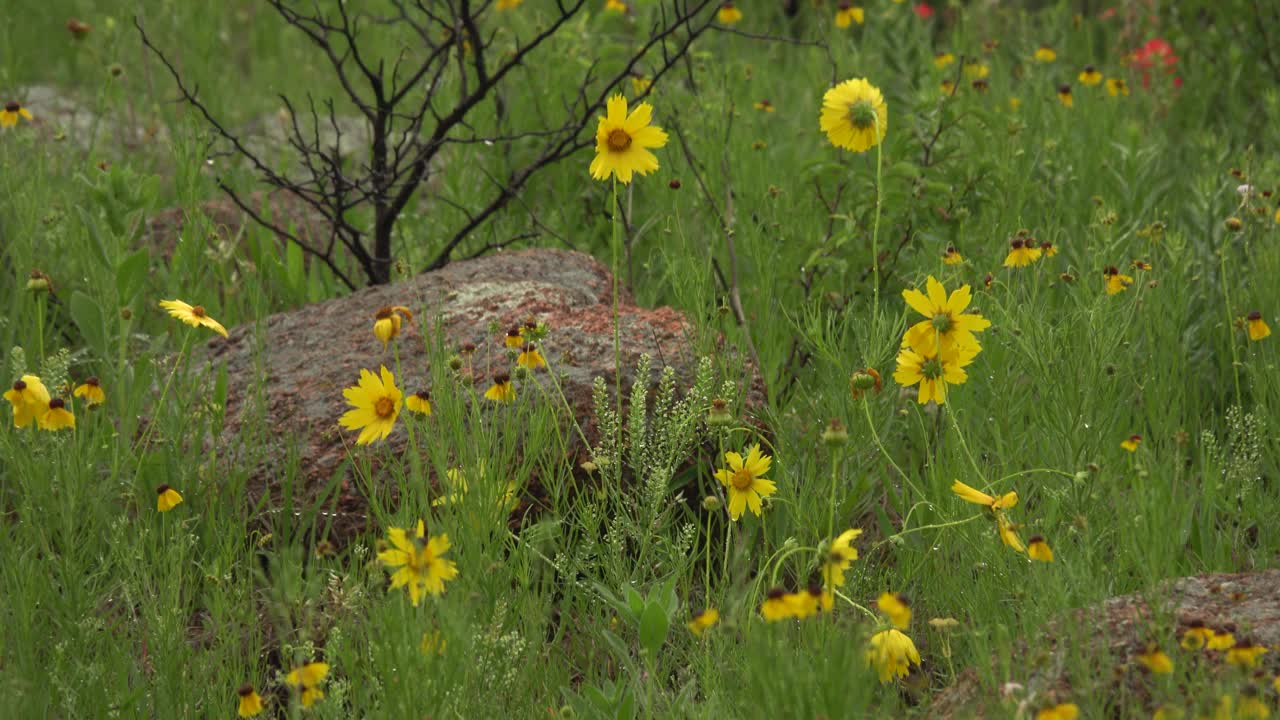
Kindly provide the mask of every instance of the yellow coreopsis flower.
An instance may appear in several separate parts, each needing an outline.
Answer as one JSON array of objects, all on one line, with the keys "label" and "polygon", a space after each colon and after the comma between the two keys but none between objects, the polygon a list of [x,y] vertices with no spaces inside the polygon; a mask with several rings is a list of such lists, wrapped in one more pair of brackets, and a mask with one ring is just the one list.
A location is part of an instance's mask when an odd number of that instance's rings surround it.
[{"label": "yellow coreopsis flower", "polygon": [[982,492],[956,479],[951,487],[952,492],[967,502],[984,506],[994,511],[1014,508],[1018,502],[1018,494],[1012,491],[998,497]]},{"label": "yellow coreopsis flower", "polygon": [[432,411],[430,400],[430,393],[426,390],[421,390],[410,395],[405,398],[405,408],[411,412],[424,415],[431,415]]},{"label": "yellow coreopsis flower", "polygon": [[304,708],[309,707],[324,697],[324,693],[319,687],[324,681],[331,667],[326,663],[314,662],[306,665],[292,669],[287,675],[285,679],[286,684],[300,691],[300,701]]},{"label": "yellow coreopsis flower", "polygon": [[26,374],[12,384],[11,389],[6,391],[3,396],[11,405],[14,422],[16,427],[21,428],[26,427],[36,421],[38,416],[43,414],[47,409],[51,399],[49,392],[38,376]]},{"label": "yellow coreopsis flower", "polygon": [[910,665],[920,665],[921,659],[918,651],[911,638],[894,627],[877,633],[870,638],[869,647],[864,655],[868,666],[876,668],[881,683],[887,683],[895,677],[906,677],[910,671]]},{"label": "yellow coreopsis flower", "polygon": [[981,348],[973,333],[984,330],[991,326],[990,321],[977,314],[964,314],[971,301],[970,285],[964,285],[948,294],[942,284],[930,274],[926,281],[927,294],[914,288],[903,291],[903,297],[908,306],[923,315],[926,319],[911,326],[905,334],[906,343],[917,352],[952,348],[958,345]]},{"label": "yellow coreopsis flower", "polygon": [[99,379],[95,376],[90,376],[80,385],[75,388],[73,392],[73,396],[83,398],[88,406],[93,406],[101,404],[105,401],[105,393],[100,384]]},{"label": "yellow coreopsis flower", "polygon": [[894,378],[901,386],[920,385],[917,397],[918,404],[926,404],[932,400],[940,405],[945,404],[948,384],[961,384],[967,381],[967,374],[963,368],[972,362],[980,349],[975,345],[955,344],[948,348],[936,349],[924,348],[920,351],[904,346],[899,352]]},{"label": "yellow coreopsis flower", "polygon": [[373,330],[376,337],[383,342],[385,350],[390,340],[398,336],[401,331],[403,320],[412,320],[413,316],[411,311],[407,307],[401,306],[384,306],[377,311]]},{"label": "yellow coreopsis flower", "polygon": [[904,596],[894,593],[883,592],[877,599],[877,607],[890,621],[895,627],[904,630],[909,626],[912,614],[909,604]]},{"label": "yellow coreopsis flower", "polygon": [[657,158],[650,152],[650,148],[660,148],[666,144],[668,136],[661,128],[651,125],[652,106],[647,103],[640,103],[629,115],[627,100],[621,95],[615,95],[608,100],[606,116],[600,117],[596,134],[596,155],[589,168],[591,176],[598,180],[604,180],[612,176],[624,184],[630,183],[633,173],[644,175],[659,169]]},{"label": "yellow coreopsis flower", "polygon": [[1085,67],[1078,75],[1077,80],[1086,86],[1092,87],[1101,83],[1103,78],[1102,74],[1095,67],[1090,65]]},{"label": "yellow coreopsis flower", "polygon": [[951,79],[947,79],[940,82],[939,89],[940,93],[945,96],[949,96],[955,91],[955,84]]},{"label": "yellow coreopsis flower", "polygon": [[864,24],[865,18],[865,13],[862,7],[854,6],[847,0],[842,0],[838,6],[835,17],[835,26],[842,29],[850,27],[854,23],[860,25]]},{"label": "yellow coreopsis flower", "polygon": [[825,92],[820,118],[820,126],[834,146],[857,152],[863,152],[880,143],[886,135],[888,122],[887,107],[879,89],[872,85],[863,77],[844,81]]},{"label": "yellow coreopsis flower", "polygon": [[176,490],[166,484],[161,484],[156,488],[157,500],[157,510],[161,513],[170,511],[184,500],[181,494]]},{"label": "yellow coreopsis flower", "polygon": [[377,553],[378,560],[389,568],[399,568],[392,574],[389,592],[401,587],[407,587],[412,603],[416,608],[424,592],[433,596],[442,594],[445,590],[445,582],[456,578],[458,570],[454,562],[441,558],[451,547],[447,534],[427,538],[424,522],[419,518],[412,539],[407,529],[392,528],[387,532],[392,547]]},{"label": "yellow coreopsis flower", "polygon": [[513,402],[517,396],[509,374],[505,373],[498,373],[493,376],[492,383],[483,396],[485,399],[497,402],[508,403]]},{"label": "yellow coreopsis flower", "polygon": [[1071,86],[1068,84],[1062,84],[1057,89],[1057,96],[1060,102],[1064,107],[1071,108],[1074,106],[1074,100]]},{"label": "yellow coreopsis flower", "polygon": [[1036,715],[1036,720],[1076,720],[1079,716],[1079,709],[1077,705],[1073,703],[1063,703],[1043,708]]},{"label": "yellow coreopsis flower", "polygon": [[1105,289],[1108,295],[1114,295],[1124,291],[1133,283],[1133,278],[1127,275],[1121,274],[1118,268],[1114,266],[1109,266],[1104,272]]},{"label": "yellow coreopsis flower", "polygon": [[1251,341],[1259,341],[1267,337],[1271,334],[1271,330],[1259,311],[1254,310],[1246,316],[1246,327],[1248,336]]},{"label": "yellow coreopsis flower", "polygon": [[722,2],[717,13],[717,19],[721,24],[730,25],[735,24],[743,19],[743,15],[733,2]]},{"label": "yellow coreopsis flower", "polygon": [[17,101],[8,101],[0,111],[0,128],[10,128],[16,126],[20,118],[27,120],[29,122],[33,121],[33,117],[31,113]]},{"label": "yellow coreopsis flower", "polygon": [[240,718],[248,718],[256,716],[262,712],[263,708],[262,699],[251,684],[245,684],[240,687],[237,692],[239,699],[237,713]]},{"label": "yellow coreopsis flower", "polygon": [[522,350],[517,359],[517,365],[530,370],[546,367],[546,362],[544,358],[532,342],[523,346]]},{"label": "yellow coreopsis flower", "polygon": [[1131,93],[1125,79],[1119,78],[1108,78],[1105,84],[1107,92],[1112,97],[1123,96],[1127,96]]},{"label": "yellow coreopsis flower", "polygon": [[1121,442],[1120,446],[1125,450],[1129,452],[1135,452],[1142,441],[1142,436],[1137,434],[1133,434]]},{"label": "yellow coreopsis flower", "polygon": [[1033,57],[1037,62],[1044,63],[1052,63],[1058,58],[1055,50],[1049,46],[1045,45],[1041,45],[1035,52]]},{"label": "yellow coreopsis flower", "polygon": [[1003,267],[1025,267],[1030,265],[1041,257],[1042,252],[1040,248],[1035,246],[1022,237],[1015,237],[1010,240],[1010,250],[1003,263]]},{"label": "yellow coreopsis flower", "polygon": [[1053,562],[1054,558],[1053,552],[1046,539],[1040,535],[1033,535],[1028,539],[1026,550],[1028,557],[1033,560],[1045,562]]},{"label": "yellow coreopsis flower", "polygon": [[1172,673],[1174,668],[1172,660],[1157,645],[1151,644],[1146,647],[1143,653],[1137,655],[1136,660],[1151,672],[1155,674],[1168,674]]},{"label": "yellow coreopsis flower", "polygon": [[693,617],[686,625],[694,635],[699,637],[708,629],[715,625],[719,620],[720,615],[717,609],[713,608],[707,608]]},{"label": "yellow coreopsis flower", "polygon": [[1257,667],[1259,657],[1269,651],[1267,647],[1253,644],[1251,641],[1245,640],[1227,650],[1226,659],[1228,663],[1234,666],[1246,669],[1251,669]]},{"label": "yellow coreopsis flower", "polygon": [[748,507],[755,516],[762,515],[762,498],[772,495],[776,490],[775,482],[762,478],[771,468],[771,457],[762,453],[758,444],[749,448],[745,460],[738,452],[725,452],[725,459],[729,467],[715,471],[715,476],[726,489],[728,496],[727,510],[732,520],[737,521]]},{"label": "yellow coreopsis flower", "polygon": [[64,399],[54,397],[50,399],[47,405],[41,413],[37,415],[37,422],[40,429],[51,431],[63,429],[74,429],[76,424],[75,417],[67,408]]},{"label": "yellow coreopsis flower", "polygon": [[384,438],[391,433],[403,403],[402,392],[395,386],[393,374],[383,365],[378,376],[362,367],[358,385],[343,390],[343,396],[352,407],[339,420],[340,425],[349,430],[361,430],[356,445],[365,445]]},{"label": "yellow coreopsis flower", "polygon": [[830,588],[842,586],[845,582],[844,571],[848,569],[851,563],[859,558],[858,549],[851,544],[863,531],[859,529],[848,529],[842,533],[833,541],[823,565],[823,576],[826,586]]},{"label": "yellow coreopsis flower", "polygon": [[944,252],[943,259],[944,264],[949,265],[953,265],[963,263],[964,259],[960,252],[953,246],[948,245]]},{"label": "yellow coreopsis flower", "polygon": [[177,299],[160,301],[159,306],[168,311],[170,315],[188,325],[195,327],[203,326],[212,330],[225,338],[228,334],[224,326],[209,316],[203,306],[198,305],[194,306]]},{"label": "yellow coreopsis flower", "polygon": [[1202,622],[1197,620],[1191,622],[1187,628],[1182,634],[1180,641],[1180,646],[1186,650],[1197,650],[1206,648],[1209,642],[1215,638],[1216,634],[1212,629],[1205,626]]}]

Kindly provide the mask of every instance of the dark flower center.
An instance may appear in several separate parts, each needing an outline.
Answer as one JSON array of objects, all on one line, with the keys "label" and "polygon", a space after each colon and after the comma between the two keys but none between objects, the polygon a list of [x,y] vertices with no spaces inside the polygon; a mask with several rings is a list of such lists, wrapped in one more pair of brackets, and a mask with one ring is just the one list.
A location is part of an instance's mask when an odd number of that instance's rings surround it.
[{"label": "dark flower center", "polygon": [[168,492],[171,488],[166,484],[160,484],[156,489],[157,495],[162,495]]},{"label": "dark flower center", "polygon": [[19,102],[14,101],[10,101],[6,103],[4,108],[6,112],[14,113],[18,112],[22,108]]},{"label": "dark flower center", "polygon": [[731,481],[732,486],[739,491],[744,491],[751,488],[753,481],[753,476],[745,467],[734,472]]},{"label": "dark flower center", "polygon": [[632,143],[632,137],[624,130],[620,128],[610,131],[607,140],[608,148],[614,152],[622,152],[628,150]]},{"label": "dark flower center", "polygon": [[23,380],[19,380],[14,382],[13,386],[13,390],[20,392],[24,391],[27,387],[27,384]]},{"label": "dark flower center", "polygon": [[85,380],[85,384],[87,385],[96,387],[100,385],[99,379],[95,376],[91,376]]},{"label": "dark flower center", "polygon": [[49,407],[51,410],[60,409],[65,407],[65,402],[60,398],[52,398],[49,403]]},{"label": "dark flower center", "polygon": [[197,305],[192,307],[191,314],[196,317],[205,317],[206,313],[205,309],[201,306]]},{"label": "dark flower center", "polygon": [[394,402],[390,397],[380,397],[375,404],[375,413],[381,418],[390,417],[394,411]]}]

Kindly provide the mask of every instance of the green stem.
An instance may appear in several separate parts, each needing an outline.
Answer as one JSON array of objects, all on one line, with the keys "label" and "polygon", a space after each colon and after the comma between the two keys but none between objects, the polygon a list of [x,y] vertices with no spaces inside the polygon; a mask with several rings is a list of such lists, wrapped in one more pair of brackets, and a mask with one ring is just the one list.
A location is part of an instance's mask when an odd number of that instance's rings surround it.
[{"label": "green stem", "polygon": [[827,538],[830,540],[834,538],[834,534],[836,510],[836,496],[838,472],[838,459],[840,448],[834,448],[831,453],[831,477],[829,507],[829,517]]},{"label": "green stem", "polygon": [[[1223,289],[1228,331],[1233,327],[1232,307],[1230,291],[1230,283],[1226,271],[1228,251],[1227,234],[1224,234],[1224,241],[1220,253],[1220,283]],[[1242,403],[1242,396],[1240,387],[1238,349],[1234,332],[1231,332],[1229,345],[1231,350],[1233,379],[1237,406]]]},{"label": "green stem", "polygon": [[622,427],[623,421],[621,393],[621,363],[619,286],[620,264],[619,253],[621,221],[618,199],[618,182],[615,174],[612,184],[612,239],[611,243],[612,259],[612,303],[615,367],[615,399],[618,422],[616,444],[618,457],[613,459],[620,474],[622,451]]},{"label": "green stem", "polygon": [[[882,156],[882,142],[878,141],[876,147],[876,197],[872,239],[873,259],[873,317],[879,318],[879,300],[880,278],[878,259],[878,238],[881,216]],[[874,117],[876,137],[880,139],[880,130],[878,114]]]},{"label": "green stem", "polygon": [[961,446],[973,469],[977,478],[981,479],[985,487],[986,483],[985,476],[978,465],[967,444],[953,412],[946,412],[959,439]]},{"label": "green stem", "polygon": [[879,437],[870,414],[867,398],[865,394],[861,401],[864,411],[865,418],[874,443],[881,453],[890,463],[894,469],[908,486],[922,498],[927,496],[917,488],[910,478],[887,451]]},{"label": "green stem", "polygon": [[36,305],[37,339],[38,363],[43,363],[44,357],[44,316],[45,310],[44,303],[40,297],[42,293],[33,293]]}]

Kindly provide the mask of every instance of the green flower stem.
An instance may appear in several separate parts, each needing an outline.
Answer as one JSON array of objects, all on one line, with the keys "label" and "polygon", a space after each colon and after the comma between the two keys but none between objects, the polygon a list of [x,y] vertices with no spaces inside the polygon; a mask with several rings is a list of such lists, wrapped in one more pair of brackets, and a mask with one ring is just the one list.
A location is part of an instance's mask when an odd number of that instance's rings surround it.
[{"label": "green flower stem", "polygon": [[615,399],[617,416],[619,420],[616,442],[618,456],[616,463],[620,474],[622,450],[622,427],[624,419],[622,414],[621,383],[622,366],[621,362],[619,284],[620,266],[619,249],[621,224],[617,177],[614,174],[612,184],[612,203],[611,207],[612,227],[611,251],[612,255],[612,299],[615,366]]},{"label": "green flower stem", "polygon": [[881,453],[889,462],[894,469],[908,486],[922,498],[927,496],[912,482],[910,477],[896,462],[884,446],[875,428],[870,412],[866,395],[864,394],[861,403],[863,407],[865,418],[874,443]]},{"label": "green flower stem", "polygon": [[[881,218],[882,194],[882,139],[876,143],[876,194],[872,241],[873,259],[873,317],[879,319],[879,301],[880,277],[878,259],[878,236]],[[881,139],[878,115],[874,115],[875,135],[877,139]]]}]

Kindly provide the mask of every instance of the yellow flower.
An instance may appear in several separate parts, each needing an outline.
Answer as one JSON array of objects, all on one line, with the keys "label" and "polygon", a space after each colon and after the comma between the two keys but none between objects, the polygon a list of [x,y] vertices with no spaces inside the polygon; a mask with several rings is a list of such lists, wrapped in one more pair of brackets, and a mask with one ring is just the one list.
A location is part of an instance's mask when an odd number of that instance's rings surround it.
[{"label": "yellow flower", "polygon": [[353,408],[342,415],[338,424],[349,430],[362,429],[355,444],[365,445],[384,438],[392,432],[403,402],[402,393],[394,384],[394,375],[383,365],[380,369],[380,376],[362,368],[358,385],[343,390],[343,396]]},{"label": "yellow flower", "polygon": [[159,303],[160,307],[167,310],[171,316],[180,320],[187,325],[195,327],[202,326],[207,327],[225,338],[228,334],[225,328],[218,322],[207,315],[204,307],[199,305],[193,306],[176,299],[174,300],[164,300]]},{"label": "yellow flower", "polygon": [[534,344],[530,343],[523,346],[521,353],[517,358],[517,365],[530,370],[546,367],[546,361]]},{"label": "yellow flower", "polygon": [[1271,334],[1271,330],[1259,311],[1256,310],[1249,313],[1246,318],[1246,324],[1248,336],[1251,341],[1259,341],[1267,337]]},{"label": "yellow flower", "polygon": [[1130,91],[1126,81],[1121,78],[1108,78],[1105,84],[1107,92],[1111,97],[1124,96],[1128,96]]},{"label": "yellow flower", "polygon": [[950,490],[964,501],[984,506],[994,511],[1014,508],[1018,502],[1018,496],[1016,492],[1009,492],[999,497],[992,496],[978,490],[958,480],[954,480]]},{"label": "yellow flower", "polygon": [[819,125],[833,145],[856,152],[864,152],[882,141],[887,131],[888,118],[886,105],[879,89],[872,85],[863,77],[845,81],[828,90],[824,96]]},{"label": "yellow flower", "polygon": [[88,406],[93,406],[101,404],[105,401],[105,393],[100,384],[99,379],[95,376],[90,376],[80,385],[75,388],[72,396],[84,398]]},{"label": "yellow flower", "polygon": [[942,81],[939,86],[940,93],[945,96],[949,96],[955,91],[955,84],[952,80],[948,79]]},{"label": "yellow flower", "polygon": [[884,613],[895,627],[905,630],[909,625],[912,613],[909,604],[904,596],[892,593],[884,592],[877,598],[877,608]]},{"label": "yellow flower", "polygon": [[1022,103],[1021,99],[1017,97],[1011,96],[1008,100],[1010,111],[1015,113],[1019,110]]},{"label": "yellow flower", "polygon": [[419,647],[420,651],[425,655],[432,655],[443,656],[447,648],[448,643],[447,639],[442,636],[441,630],[435,629],[423,633]]},{"label": "yellow flower", "polygon": [[933,60],[936,69],[944,69],[955,61],[955,56],[949,52],[938,52]]},{"label": "yellow flower", "polygon": [[240,718],[248,718],[253,717],[261,713],[263,709],[262,699],[251,684],[245,684],[238,689],[239,702],[237,713]]},{"label": "yellow flower", "polygon": [[1042,708],[1036,715],[1036,720],[1076,720],[1079,715],[1079,709],[1077,705],[1073,703],[1064,703]]},{"label": "yellow flower", "polygon": [[1057,96],[1061,104],[1068,108],[1072,108],[1074,104],[1071,85],[1067,84],[1061,84],[1057,90]]},{"label": "yellow flower", "polygon": [[8,128],[16,126],[20,117],[25,119],[30,122],[34,119],[31,113],[17,101],[8,101],[0,111],[0,128]]},{"label": "yellow flower", "polygon": [[1057,58],[1056,50],[1046,45],[1042,45],[1034,52],[1034,58],[1037,62],[1044,63],[1053,63]]},{"label": "yellow flower", "polygon": [[75,428],[75,417],[67,408],[64,400],[60,398],[51,398],[44,410],[37,417],[37,422],[40,429],[51,431]]},{"label": "yellow flower", "polygon": [[700,637],[704,631],[717,624],[720,616],[718,610],[714,608],[707,608],[693,617],[686,625],[694,635]]},{"label": "yellow flower", "polygon": [[805,619],[820,612],[829,611],[834,607],[834,594],[818,585],[812,585],[807,590],[787,595],[787,600],[791,605],[793,615],[798,619]]},{"label": "yellow flower", "polygon": [[1025,267],[1030,265],[1041,257],[1042,251],[1022,237],[1015,237],[1010,240],[1010,250],[1003,263],[1003,267]]},{"label": "yellow flower", "polygon": [[1030,559],[1045,562],[1053,562],[1054,555],[1052,550],[1043,536],[1039,535],[1033,535],[1028,539],[1026,552]]},{"label": "yellow flower", "polygon": [[1124,291],[1133,283],[1133,277],[1123,274],[1114,266],[1110,266],[1104,270],[1105,289],[1108,295],[1114,295]]},{"label": "yellow flower", "polygon": [[1139,446],[1142,440],[1142,435],[1134,434],[1121,442],[1120,446],[1125,450],[1129,452],[1135,452]]},{"label": "yellow flower", "polygon": [[1246,686],[1241,692],[1234,715],[1227,715],[1232,720],[1267,720],[1272,715],[1265,700],[1258,697],[1257,689],[1252,686]]},{"label": "yellow flower", "polygon": [[895,677],[906,677],[909,673],[911,664],[920,665],[921,659],[918,651],[911,638],[894,627],[877,633],[870,638],[870,645],[865,654],[866,663],[870,667],[875,667],[881,683],[887,683]]},{"label": "yellow flower", "polygon": [[405,408],[411,412],[424,415],[431,415],[432,411],[429,391],[421,390],[410,395],[405,398]]},{"label": "yellow flower", "polygon": [[1205,648],[1209,642],[1215,637],[1215,632],[1198,621],[1193,621],[1183,633],[1180,640],[1180,646],[1186,650],[1197,650]]},{"label": "yellow flower", "polygon": [[459,574],[454,562],[441,558],[451,547],[447,534],[426,537],[424,522],[419,518],[414,536],[410,538],[408,529],[392,528],[387,532],[392,547],[377,553],[378,560],[389,568],[400,568],[392,574],[389,592],[406,585],[412,603],[416,608],[424,591],[431,595],[440,595],[445,591],[444,582],[455,578]]},{"label": "yellow flower", "polygon": [[505,10],[517,8],[523,3],[523,0],[498,0],[496,6],[496,10]]},{"label": "yellow flower", "polygon": [[1017,527],[1007,518],[1003,512],[997,512],[996,517],[998,534],[1002,542],[1007,546],[1017,552],[1025,552],[1025,547],[1016,533]]},{"label": "yellow flower", "polygon": [[1181,720],[1185,715],[1184,711],[1176,707],[1169,705],[1162,705],[1157,707],[1152,716],[1152,720]]},{"label": "yellow flower", "polygon": [[486,399],[497,402],[508,403],[513,402],[517,396],[509,374],[505,373],[498,373],[493,376],[493,381],[491,385],[485,392],[483,396]]},{"label": "yellow flower", "polygon": [[722,24],[731,25],[741,21],[743,15],[733,2],[722,2],[717,13],[717,20]]},{"label": "yellow flower", "polygon": [[523,329],[519,326],[513,326],[507,330],[504,340],[504,346],[510,349],[516,349],[522,347],[524,344]]},{"label": "yellow flower", "polygon": [[771,102],[767,99],[763,99],[753,104],[754,109],[764,112],[769,113],[775,112],[775,108]]},{"label": "yellow flower", "polygon": [[12,406],[13,419],[16,427],[21,428],[28,426],[41,414],[46,410],[51,400],[49,392],[38,376],[26,374],[12,384],[11,389],[5,392],[3,396]]},{"label": "yellow flower", "polygon": [[760,608],[761,615],[767,622],[774,622],[794,617],[794,606],[785,590],[781,588],[773,588],[768,593]]},{"label": "yellow flower", "polygon": [[628,6],[621,0],[606,0],[605,10],[614,12],[625,13],[628,11]]},{"label": "yellow flower", "polygon": [[953,246],[948,245],[943,256],[943,262],[947,265],[953,265],[962,263],[964,260],[962,256],[957,249]]},{"label": "yellow flower", "polygon": [[1266,647],[1255,645],[1251,642],[1246,640],[1227,650],[1226,659],[1228,663],[1234,666],[1246,669],[1251,669],[1257,667],[1259,657],[1269,651]]},{"label": "yellow flower", "polygon": [[630,183],[633,173],[644,175],[660,168],[657,159],[648,149],[664,147],[669,137],[659,127],[650,125],[653,108],[647,103],[640,103],[628,116],[626,99],[621,95],[615,95],[607,101],[607,115],[599,118],[596,136],[596,155],[590,166],[590,174],[594,179],[603,180],[613,176],[624,184]]},{"label": "yellow flower", "polygon": [[989,73],[989,67],[984,63],[979,62],[975,60],[966,60],[963,67],[963,71],[966,77],[970,79],[980,79],[988,77]]},{"label": "yellow flower", "polygon": [[962,368],[970,364],[979,351],[979,347],[956,344],[951,347],[939,350],[924,348],[921,352],[904,346],[898,356],[894,379],[904,387],[919,383],[917,402],[922,405],[934,400],[939,405],[946,403],[946,388],[948,384],[961,384],[967,381],[967,374]]},{"label": "yellow flower", "polygon": [[903,297],[908,306],[923,315],[926,319],[915,324],[906,331],[905,341],[916,352],[944,350],[960,346],[980,347],[974,334],[991,326],[990,321],[977,314],[963,314],[971,301],[970,285],[964,285],[948,294],[944,286],[930,274],[926,281],[927,294],[914,288],[903,291]]},{"label": "yellow flower", "polygon": [[385,350],[390,340],[397,337],[401,331],[403,320],[412,320],[412,312],[404,306],[384,306],[377,311],[373,330],[376,337],[383,342]]},{"label": "yellow flower", "polygon": [[1152,270],[1152,265],[1148,262],[1136,259],[1131,261],[1131,266],[1137,270],[1148,271]]},{"label": "yellow flower", "polygon": [[839,535],[832,543],[823,567],[823,576],[826,586],[830,588],[842,586],[845,581],[844,572],[859,556],[857,548],[853,547],[852,543],[863,531],[859,529],[848,529]]},{"label": "yellow flower", "polygon": [[1157,645],[1151,644],[1146,647],[1145,651],[1136,656],[1137,661],[1151,672],[1155,674],[1169,674],[1173,672],[1173,664],[1171,659]]},{"label": "yellow flower", "polygon": [[157,498],[157,510],[160,512],[167,512],[171,510],[179,504],[183,502],[183,498],[181,494],[167,484],[161,484],[156,488]]},{"label": "yellow flower", "polygon": [[1042,241],[1039,247],[1043,257],[1051,257],[1056,256],[1058,252],[1054,244],[1050,241]]},{"label": "yellow flower", "polygon": [[313,662],[301,667],[292,669],[286,676],[285,683],[301,691],[300,699],[303,707],[309,707],[324,697],[324,693],[319,687],[328,674],[330,667],[327,663]]},{"label": "yellow flower", "polygon": [[716,470],[715,476],[727,490],[728,496],[727,507],[731,520],[737,521],[748,507],[755,516],[762,515],[762,498],[772,495],[776,490],[775,482],[762,478],[771,468],[771,456],[761,453],[758,443],[749,448],[745,460],[738,452],[725,452],[725,459],[730,468]]},{"label": "yellow flower", "polygon": [[637,95],[641,95],[651,87],[652,83],[652,79],[638,75],[630,77],[630,82],[633,90],[633,94]]},{"label": "yellow flower", "polygon": [[[864,8],[853,6],[846,0],[842,0],[837,9],[835,17],[835,26],[842,29],[850,27],[854,23],[860,25],[864,24],[865,18]],[[937,60],[935,57],[935,65]]]},{"label": "yellow flower", "polygon": [[1090,87],[1095,86],[1101,83],[1103,78],[1102,74],[1094,67],[1090,65],[1085,67],[1078,75],[1077,79],[1084,85]]}]

